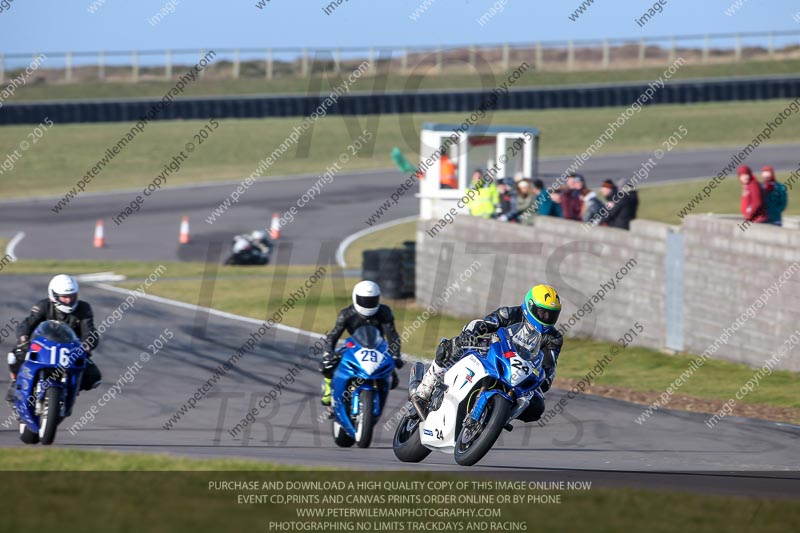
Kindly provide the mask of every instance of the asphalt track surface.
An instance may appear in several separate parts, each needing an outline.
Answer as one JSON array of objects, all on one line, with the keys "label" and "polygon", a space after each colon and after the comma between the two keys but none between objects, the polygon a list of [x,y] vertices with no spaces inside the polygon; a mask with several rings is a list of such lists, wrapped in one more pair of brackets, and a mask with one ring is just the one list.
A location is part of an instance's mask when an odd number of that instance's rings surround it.
[{"label": "asphalt track surface", "polygon": [[[800,498],[800,457],[798,449],[799,426],[730,417],[711,430],[704,425],[706,415],[666,410],[657,412],[642,426],[635,422],[643,406],[583,394],[570,399],[564,414],[553,419],[544,427],[516,422],[514,431],[503,434],[493,450],[477,466],[467,469],[457,466],[452,457],[435,451],[421,465],[399,464],[391,449],[392,428],[384,427],[405,401],[401,388],[391,393],[371,449],[336,448],[330,435],[330,422],[319,419],[323,408],[318,404],[319,377],[314,362],[303,367],[273,403],[259,411],[256,422],[235,438],[228,433],[262,397],[275,388],[314,340],[307,336],[281,331],[268,332],[211,391],[168,430],[162,426],[246,340],[257,325],[140,298],[122,319],[107,329],[95,357],[105,377],[101,388],[81,394],[72,416],[61,425],[54,446],[75,449],[170,453],[198,457],[235,457],[308,466],[329,466],[368,470],[456,470],[478,475],[563,480],[592,480],[599,486],[630,485],[785,498]],[[0,281],[5,303],[3,321],[25,314],[27,303],[41,293],[48,277],[3,275]],[[126,296],[85,283],[81,296],[92,303],[98,322],[104,320]],[[98,409],[95,419],[71,435],[68,429],[108,391],[124,372],[138,362],[140,368],[116,396]],[[140,355],[168,327],[175,337],[160,351],[144,362]],[[0,428],[0,447],[22,447],[16,428]],[[548,403],[553,406],[565,393],[556,389],[548,394]],[[12,412],[4,402],[0,410],[3,421]],[[408,367],[401,371],[402,383],[407,383]]]},{"label": "asphalt track surface", "polygon": [[[57,197],[0,202],[0,234],[9,237],[20,231],[25,231],[25,237],[16,247],[15,254],[22,259],[64,259],[200,261],[226,253],[233,235],[266,226],[274,212],[284,213],[294,205],[320,177],[316,176],[266,180],[254,183],[229,210],[210,225],[205,220],[236,188],[237,182],[162,189],[147,199],[141,209],[117,227],[112,221],[141,191],[134,190],[107,194],[81,194],[60,213],[51,211]],[[282,228],[280,262],[295,264],[321,264],[332,262],[336,247],[346,236],[369,227],[366,221],[407,177],[397,171],[385,170],[355,174],[340,174],[322,188],[316,199],[299,209],[296,219]],[[732,148],[667,152],[644,183],[659,183],[715,175],[727,165],[730,157],[741,148]],[[590,187],[597,187],[603,179],[622,179],[637,170],[653,153],[592,156],[580,170],[586,176]],[[756,169],[770,163],[779,171],[797,169],[798,161],[796,145],[759,146],[747,161]],[[418,200],[411,190],[405,193],[376,223],[386,222],[418,213]],[[567,158],[542,159],[541,172],[547,176],[559,176],[573,161]],[[96,249],[91,245],[94,226],[97,219],[104,219],[107,248]],[[190,217],[192,242],[186,246],[177,244],[181,216]],[[687,182],[686,186],[700,190],[702,184]],[[731,211],[736,212],[739,206],[731,206]]]},{"label": "asphalt track surface", "polygon": [[[401,390],[393,391],[370,450],[340,449],[334,445],[318,399],[319,378],[315,362],[306,365],[272,405],[260,411],[257,422],[235,437],[228,433],[263,396],[273,390],[314,339],[285,331],[272,331],[168,431],[163,426],[256,329],[254,324],[142,299],[105,333],[96,357],[106,381],[100,389],[82,394],[71,418],[60,429],[55,446],[130,452],[162,452],[199,457],[240,457],[288,464],[328,466],[370,470],[412,469],[451,470],[493,476],[588,480],[607,486],[631,485],[772,497],[799,497],[800,461],[797,444],[800,426],[729,417],[712,430],[703,425],[707,415],[661,410],[640,426],[635,420],[642,406],[583,394],[569,400],[566,410],[543,427],[515,422],[515,431],[503,434],[494,449],[476,467],[459,468],[450,456],[434,452],[420,465],[399,464],[391,450],[392,427],[384,427],[405,401]],[[203,220],[234,188],[234,183],[163,190],[148,200],[142,210],[117,229],[107,220],[125,206],[135,192],[81,196],[59,215],[49,211],[55,199],[9,201],[0,206],[0,234],[27,233],[15,252],[21,258],[71,258],[153,260],[206,260],[210,242],[226,243],[232,234],[265,224],[273,211],[286,211],[317,180],[318,176],[258,181],[239,202],[211,226]],[[364,221],[397,187],[405,176],[391,170],[339,176],[282,231],[282,262],[300,264],[332,262],[336,246],[345,236],[369,226]],[[726,165],[733,148],[667,154],[647,180],[653,183],[713,175]],[[30,303],[42,296],[49,276],[2,276],[0,282],[6,304],[0,322],[26,315]],[[651,154],[628,154],[593,158],[582,169],[592,188],[606,178],[617,178],[638,168]],[[95,418],[73,436],[67,429],[101,398],[129,367],[139,360],[142,368],[115,398],[99,409]],[[761,147],[749,160],[755,168],[768,163],[780,170],[792,170],[798,165],[794,146]],[[84,283],[81,296],[93,303],[98,323],[115,310],[125,296]],[[379,222],[385,222],[417,213],[418,201],[409,192]],[[144,364],[138,358],[167,327],[175,334],[164,349]],[[106,218],[107,249],[95,250],[91,245],[92,226],[97,218]],[[178,224],[181,215],[191,216],[193,244],[177,245]],[[21,446],[15,425],[7,429],[0,424],[0,446]],[[563,159],[542,160],[543,173],[559,175],[571,161]],[[548,405],[554,405],[566,392],[555,390],[548,394]],[[0,423],[12,412],[4,403],[0,409]],[[408,381],[406,369],[401,371],[401,383]]]}]

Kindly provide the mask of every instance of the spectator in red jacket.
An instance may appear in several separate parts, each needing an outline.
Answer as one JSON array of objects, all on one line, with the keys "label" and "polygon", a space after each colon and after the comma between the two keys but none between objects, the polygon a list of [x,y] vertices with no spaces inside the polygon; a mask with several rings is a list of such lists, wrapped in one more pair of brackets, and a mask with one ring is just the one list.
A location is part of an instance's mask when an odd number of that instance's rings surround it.
[{"label": "spectator in red jacket", "polygon": [[583,176],[579,174],[570,174],[567,179],[567,185],[568,189],[561,195],[562,216],[566,219],[572,220],[581,221],[581,215],[583,206],[583,202],[579,193],[585,188],[585,180]]},{"label": "spectator in red jacket", "polygon": [[746,221],[760,223],[767,222],[766,208],[763,199],[762,190],[758,181],[752,173],[750,167],[743,165],[738,168],[738,176],[739,180],[742,185],[741,208],[742,214]]}]

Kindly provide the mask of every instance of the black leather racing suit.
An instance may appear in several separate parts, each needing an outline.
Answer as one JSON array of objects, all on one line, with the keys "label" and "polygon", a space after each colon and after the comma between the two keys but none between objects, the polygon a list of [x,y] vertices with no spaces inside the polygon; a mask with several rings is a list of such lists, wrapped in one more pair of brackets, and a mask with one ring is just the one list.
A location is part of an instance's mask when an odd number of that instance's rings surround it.
[{"label": "black leather racing suit", "polygon": [[[95,327],[92,308],[87,302],[80,300],[72,313],[64,313],[58,310],[49,299],[42,299],[32,306],[29,316],[16,327],[16,334],[19,340],[19,344],[27,351],[27,347],[30,341],[30,337],[38,325],[47,320],[56,320],[64,322],[72,328],[81,341],[83,348],[87,351],[87,355],[91,358],[91,352],[98,346],[99,340]],[[101,373],[97,367],[90,358],[83,374],[81,384],[81,390],[88,390],[101,381]],[[18,357],[16,363],[8,365],[11,373],[16,375],[23,360]]]},{"label": "black leather racing suit", "polygon": [[325,353],[320,365],[320,370],[325,378],[332,378],[333,374],[341,359],[341,354],[336,351],[336,345],[345,331],[351,334],[361,326],[370,325],[378,328],[389,345],[389,353],[394,358],[397,368],[402,367],[401,352],[401,341],[395,327],[393,314],[390,308],[381,303],[377,312],[371,316],[364,316],[357,312],[353,304],[341,310],[337,317],[335,325],[327,335],[325,341]]},{"label": "black leather racing suit", "polygon": [[[495,332],[501,327],[506,327],[526,320],[521,305],[512,307],[501,307],[480,320],[473,321],[457,336],[450,339],[443,339],[437,348],[435,360],[438,366],[447,369],[462,358],[464,347],[473,346],[480,346],[482,342],[481,337]],[[542,341],[541,348],[544,352],[543,365],[545,377],[542,383],[532,398],[529,406],[518,418],[526,422],[538,420],[544,411],[545,407],[543,393],[547,392],[551,387],[555,377],[557,362],[563,343],[563,336],[558,330],[552,328],[547,332],[542,334]]]}]

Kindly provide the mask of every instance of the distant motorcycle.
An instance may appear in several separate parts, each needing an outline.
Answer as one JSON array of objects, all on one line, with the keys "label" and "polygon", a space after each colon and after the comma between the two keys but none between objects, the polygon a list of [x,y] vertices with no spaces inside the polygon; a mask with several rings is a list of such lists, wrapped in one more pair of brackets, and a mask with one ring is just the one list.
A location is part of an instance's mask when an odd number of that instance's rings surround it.
[{"label": "distant motorcycle", "polygon": [[226,265],[265,265],[269,263],[271,252],[271,243],[267,243],[261,242],[262,246],[258,246],[252,239],[245,235],[237,235],[233,240],[231,252],[225,262]]},{"label": "distant motorcycle", "polygon": [[74,403],[78,395],[82,375],[87,363],[87,355],[74,331],[64,322],[51,320],[41,323],[34,331],[29,349],[18,373],[14,398],[15,407],[20,420],[19,428],[21,441],[28,444],[40,443],[46,445],[53,444],[58,425],[71,414]]},{"label": "distant motorcycle", "polygon": [[492,448],[503,429],[511,429],[510,423],[528,407],[533,393],[545,377],[542,367],[543,353],[540,349],[541,335],[521,323],[497,330],[487,349],[469,348],[463,357],[446,372],[442,381],[433,391],[429,401],[418,400],[413,396],[425,372],[424,364],[417,362],[412,370],[409,386],[409,402],[394,435],[393,447],[396,457],[405,462],[421,462],[433,450],[453,454],[457,463],[463,466],[475,465]]},{"label": "distant motorcycle", "polygon": [[374,326],[362,326],[355,331],[351,337],[346,340],[341,359],[333,375],[331,395],[332,403],[332,430],[335,444],[342,447],[351,447],[354,443],[361,448],[370,447],[374,428],[381,414],[391,387],[392,375],[395,365],[394,360],[388,351],[388,343]]}]

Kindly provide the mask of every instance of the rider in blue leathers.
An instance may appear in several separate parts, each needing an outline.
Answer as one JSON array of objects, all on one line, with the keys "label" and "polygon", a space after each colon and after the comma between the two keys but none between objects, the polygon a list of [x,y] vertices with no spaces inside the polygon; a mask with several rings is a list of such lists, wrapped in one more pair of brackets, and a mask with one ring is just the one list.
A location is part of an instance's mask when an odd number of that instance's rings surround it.
[{"label": "rider in blue leathers", "polygon": [[433,390],[441,381],[446,370],[463,357],[465,347],[488,345],[489,341],[485,336],[511,324],[523,323],[529,328],[537,330],[542,336],[541,350],[544,352],[543,367],[545,378],[530,400],[530,405],[517,417],[522,421],[531,422],[539,419],[545,410],[544,394],[551,387],[555,377],[557,362],[563,343],[563,336],[555,327],[561,308],[560,299],[555,289],[547,285],[536,285],[529,290],[522,305],[513,307],[501,307],[480,320],[473,320],[463,328],[461,334],[451,339],[443,339],[437,349],[435,358],[416,390],[415,394],[419,399],[428,400]]}]

